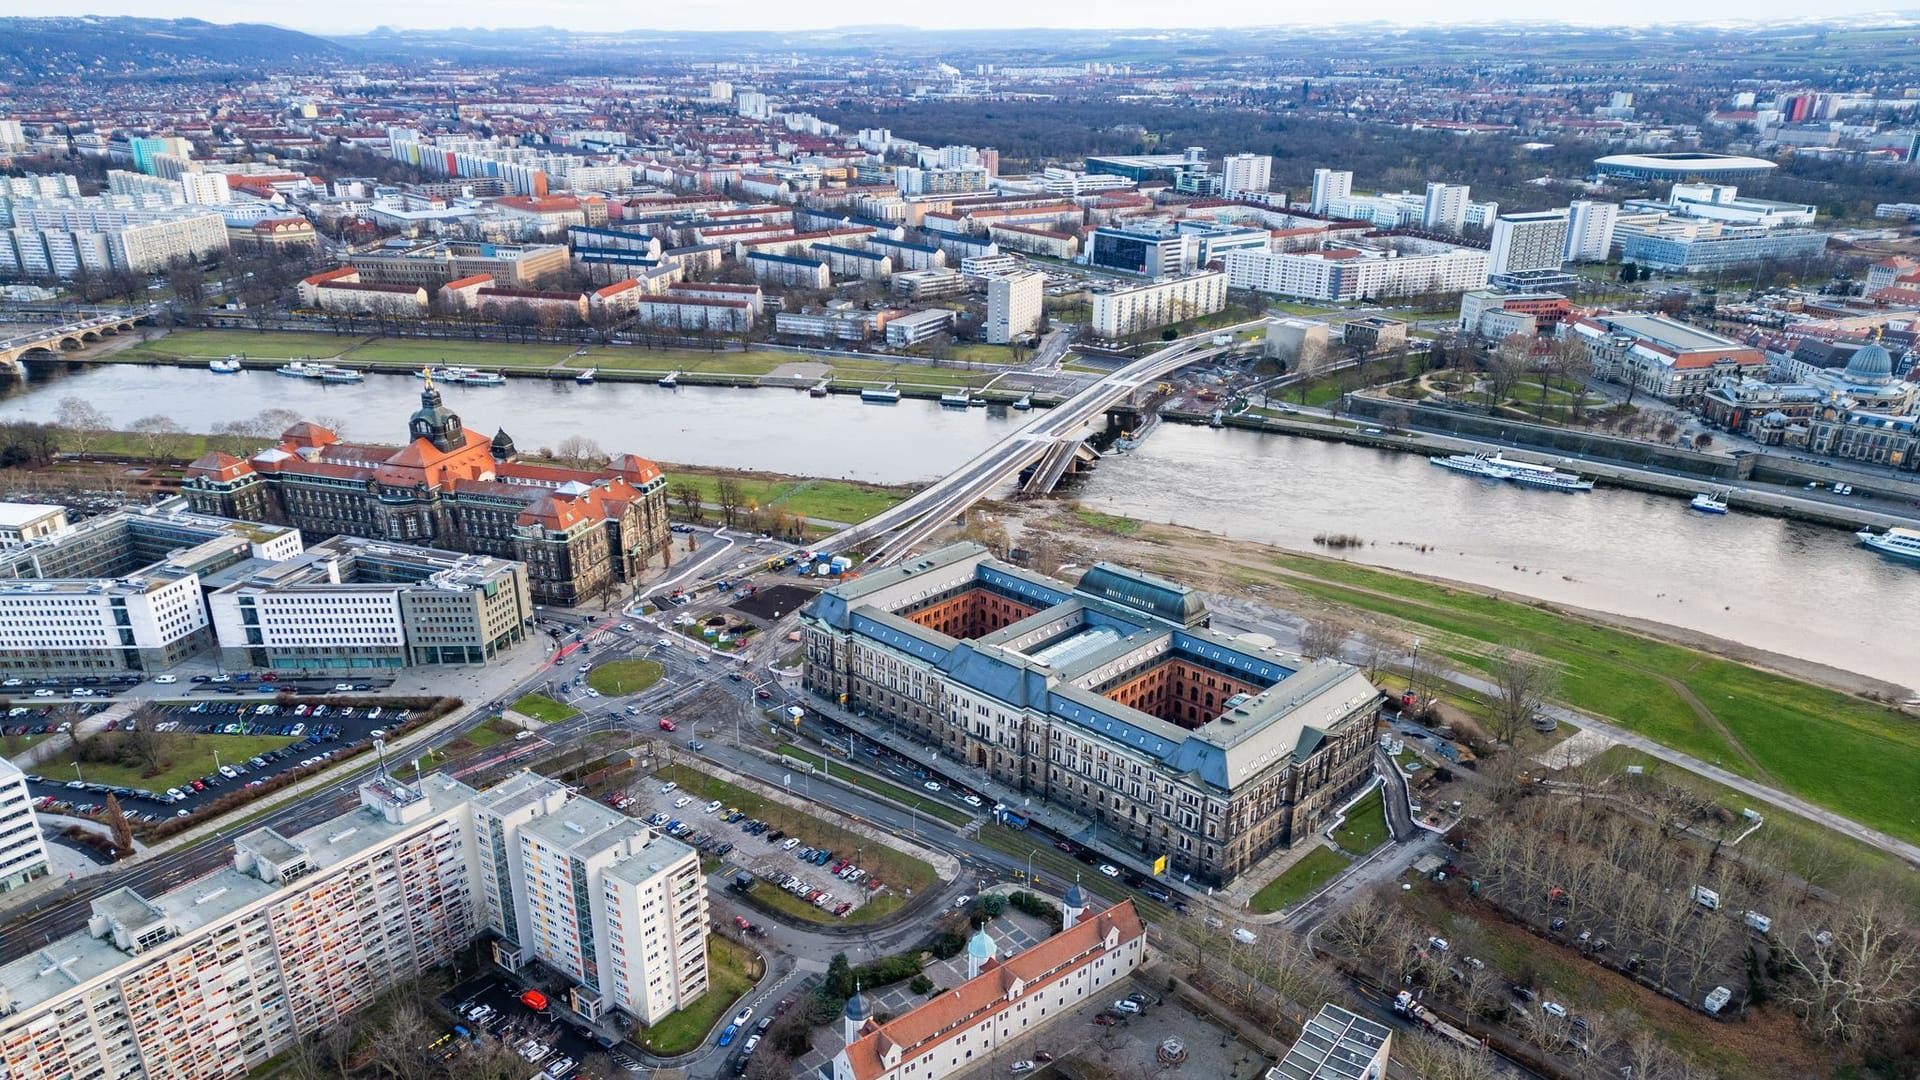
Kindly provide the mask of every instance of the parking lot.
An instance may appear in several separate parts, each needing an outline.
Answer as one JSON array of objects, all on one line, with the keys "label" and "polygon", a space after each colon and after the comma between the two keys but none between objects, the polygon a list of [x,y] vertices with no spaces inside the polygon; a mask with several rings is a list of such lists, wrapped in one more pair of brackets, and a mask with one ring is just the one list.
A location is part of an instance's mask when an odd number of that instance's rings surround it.
[{"label": "parking lot", "polygon": [[585,1068],[586,1063],[605,1057],[617,1068],[633,1074],[645,1071],[639,1062],[619,1050],[617,1041],[568,1016],[563,1007],[550,1004],[545,1010],[535,1010],[522,1000],[520,991],[500,977],[489,974],[460,985],[441,998],[441,1004],[454,1016],[444,1031],[449,1060],[457,1051],[454,1040],[503,1039],[529,1064],[529,1070],[537,1068],[543,1075],[561,1080],[590,1076],[611,1080]]},{"label": "parking lot", "polygon": [[808,845],[805,837],[788,835],[738,810],[715,802],[702,802],[673,785],[647,781],[624,793],[616,792],[606,797],[612,804],[702,851],[726,861],[759,882],[761,888],[781,888],[825,911],[843,917],[862,904],[888,891],[890,887],[856,862],[859,851],[836,852]]},{"label": "parking lot", "polygon": [[[113,794],[131,820],[151,823],[168,816],[187,816],[238,787],[258,786],[282,772],[322,764],[350,746],[384,735],[408,721],[411,711],[374,704],[352,706],[314,702],[284,702],[248,699],[158,703],[142,709],[139,717],[106,721],[105,732],[134,731],[145,722],[155,733],[245,738],[248,749],[258,748],[260,740],[285,739],[284,745],[227,759],[223,754],[217,769],[164,790],[128,785],[115,786],[86,779],[84,765],[73,778],[28,771],[28,787],[41,811],[84,816],[104,809],[105,795]],[[46,727],[56,731],[77,721],[54,709],[42,715],[31,715],[15,725],[10,715],[6,727]],[[36,766],[51,772],[55,765]]]}]

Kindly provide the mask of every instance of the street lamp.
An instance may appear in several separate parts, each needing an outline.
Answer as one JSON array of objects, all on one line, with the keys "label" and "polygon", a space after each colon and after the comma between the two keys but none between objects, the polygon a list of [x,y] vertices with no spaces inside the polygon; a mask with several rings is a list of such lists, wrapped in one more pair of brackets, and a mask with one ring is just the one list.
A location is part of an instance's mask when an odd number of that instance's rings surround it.
[{"label": "street lamp", "polygon": [[81,774],[80,762],[76,761],[73,763],[76,771],[76,779],[84,782],[84,778]]}]

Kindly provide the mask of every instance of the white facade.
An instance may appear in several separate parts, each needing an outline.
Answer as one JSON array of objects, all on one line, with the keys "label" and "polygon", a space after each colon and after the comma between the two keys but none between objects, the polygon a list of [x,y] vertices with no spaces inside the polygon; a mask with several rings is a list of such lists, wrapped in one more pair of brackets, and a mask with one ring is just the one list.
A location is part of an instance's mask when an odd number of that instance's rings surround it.
[{"label": "white facade", "polygon": [[1321,251],[1276,253],[1244,251],[1229,252],[1224,261],[1230,286],[1271,294],[1322,300],[1374,299],[1434,292],[1456,292],[1485,287],[1488,270],[1488,253],[1470,248],[1445,248],[1427,253],[1400,254],[1390,257],[1380,250],[1342,247]]},{"label": "white facade", "polygon": [[1340,171],[1321,168],[1314,170],[1309,210],[1314,213],[1327,214],[1327,206],[1333,200],[1346,198],[1351,194],[1353,174],[1349,171]]},{"label": "white facade", "polygon": [[1427,229],[1458,233],[1464,226],[1470,188],[1466,185],[1452,185],[1431,181],[1427,185],[1421,225]]},{"label": "white facade", "polygon": [[988,343],[1005,344],[1039,329],[1044,312],[1045,274],[1029,272],[992,278],[988,283],[988,301],[985,333]]},{"label": "white facade", "polygon": [[1222,193],[1224,197],[1234,198],[1244,194],[1265,193],[1271,184],[1272,156],[1243,153],[1228,156],[1223,160],[1221,173]]},{"label": "white facade", "polygon": [[1498,275],[1537,270],[1558,270],[1563,263],[1568,227],[1568,210],[1561,210],[1501,215],[1494,221],[1491,232],[1491,248],[1488,259],[1488,273]]},{"label": "white facade", "polygon": [[[208,599],[216,636],[222,644],[240,648],[245,643],[269,649],[308,648],[398,648],[405,643],[398,588],[378,585],[299,586],[286,590],[216,591]],[[243,622],[240,608],[243,597],[257,613],[257,622]],[[257,631],[258,640],[249,640],[249,629]]]},{"label": "white facade", "polygon": [[11,149],[25,145],[25,138],[21,123],[14,118],[0,119],[0,149]]},{"label": "white facade", "polygon": [[186,203],[204,205],[218,205],[232,202],[228,178],[224,173],[195,171],[183,174],[178,180]]},{"label": "white facade", "polygon": [[[194,636],[208,625],[201,599],[198,574],[189,573],[173,579],[121,579],[113,581],[7,581],[0,584],[0,654],[63,653],[129,654],[144,650],[165,651]],[[17,669],[12,663],[0,662],[0,668]]]},{"label": "white facade", "polygon": [[1226,305],[1228,277],[1221,271],[1207,271],[1185,277],[1095,294],[1092,300],[1092,331],[1101,338],[1117,339],[1172,323],[1221,311]]},{"label": "white facade", "polygon": [[69,527],[66,507],[57,505],[24,503],[0,503],[0,549],[13,548],[32,541],[59,534]]},{"label": "white facade", "polygon": [[1575,200],[1569,204],[1564,260],[1568,262],[1604,262],[1609,256],[1620,208],[1617,204],[1586,200]]},{"label": "white facade", "polygon": [[201,258],[228,250],[226,222],[212,207],[170,205],[154,197],[107,196],[84,199],[29,199],[12,201],[6,208],[13,227],[0,235],[0,275],[73,277],[83,268],[91,272],[125,269],[143,273],[163,268],[176,258]]},{"label": "white facade", "polygon": [[0,757],[0,891],[9,890],[44,874],[48,866],[48,856],[23,773],[7,759]]}]

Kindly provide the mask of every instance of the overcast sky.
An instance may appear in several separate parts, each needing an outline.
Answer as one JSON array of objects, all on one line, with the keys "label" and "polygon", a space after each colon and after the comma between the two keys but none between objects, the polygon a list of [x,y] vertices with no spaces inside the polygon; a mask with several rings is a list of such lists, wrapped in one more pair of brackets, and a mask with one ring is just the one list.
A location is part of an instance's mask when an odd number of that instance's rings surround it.
[{"label": "overcast sky", "polygon": [[[297,5],[263,5],[253,0],[87,0],[73,9],[52,9],[37,0],[0,0],[0,15],[82,13],[202,18],[213,22],[268,22],[321,33],[354,33],[385,25],[411,28],[553,26],[575,29],[811,29],[862,23],[899,23],[929,28],[1229,26],[1351,21],[1421,24],[1458,21],[1465,12],[1457,5],[1440,5],[1418,0],[1381,0],[1353,6],[1327,5],[1309,9],[1276,6],[1268,0],[1221,0],[1208,4],[1178,4],[1163,0],[1111,0],[1098,4],[1057,0],[991,0],[865,9],[830,3],[814,5],[783,0],[682,0],[669,4],[610,3],[605,0],[343,0]],[[1590,24],[1806,17],[1810,10],[1801,0],[1749,0],[1736,6],[1676,6],[1661,0],[1626,0],[1543,9],[1535,0],[1482,0],[1470,9],[1475,20],[1548,18]],[[1814,9],[1823,17],[1887,9],[1883,0],[1833,0]]]}]

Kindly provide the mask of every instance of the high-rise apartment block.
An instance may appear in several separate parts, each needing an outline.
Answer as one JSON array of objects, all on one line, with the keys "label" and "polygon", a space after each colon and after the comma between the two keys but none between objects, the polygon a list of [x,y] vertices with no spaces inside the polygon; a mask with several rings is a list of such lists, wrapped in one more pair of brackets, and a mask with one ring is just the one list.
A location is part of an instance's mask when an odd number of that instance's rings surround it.
[{"label": "high-rise apartment block", "polygon": [[1576,200],[1569,204],[1564,259],[1569,262],[1604,261],[1609,257],[1620,209],[1616,204],[1587,200]]},{"label": "high-rise apartment block", "polygon": [[1491,229],[1491,247],[1488,262],[1489,276],[1507,275],[1538,270],[1558,270],[1563,263],[1568,225],[1568,213],[1565,209],[1525,213],[1503,214],[1496,218]]},{"label": "high-rise apartment block", "polygon": [[[523,773],[484,794],[441,774],[411,785],[383,777],[361,785],[359,808],[290,837],[263,826],[236,839],[232,865],[150,898],[123,887],[95,898],[86,931],[49,942],[14,940],[0,972],[0,1074],[15,1080],[237,1077],[399,984],[449,961],[477,935],[491,933],[503,964],[539,958],[577,984],[561,1003],[591,1021],[611,1006],[650,1022],[704,993],[706,903],[694,851],[543,777]],[[647,987],[648,1000],[608,998],[607,986]]]},{"label": "high-rise apartment block", "polygon": [[986,328],[986,339],[989,343],[1006,344],[1022,336],[1037,331],[1042,323],[1045,293],[1045,275],[1037,272],[1025,272],[989,278]]},{"label": "high-rise apartment block", "polygon": [[34,797],[29,793],[22,771],[5,758],[0,757],[0,891],[10,890],[45,874],[48,868],[48,855],[33,807]]},{"label": "high-rise apartment block", "polygon": [[1196,274],[1094,294],[1092,301],[1091,324],[1094,333],[1101,338],[1115,339],[1221,311],[1227,303],[1227,275],[1219,271],[1204,271]]},{"label": "high-rise apartment block", "polygon": [[1223,197],[1234,198],[1242,195],[1264,193],[1270,185],[1272,165],[1272,156],[1243,153],[1226,157],[1222,163],[1221,182]]},{"label": "high-rise apartment block", "polygon": [[1421,227],[1430,230],[1458,233],[1464,227],[1470,188],[1466,185],[1453,185],[1437,182],[1427,183]]},{"label": "high-rise apartment block", "polygon": [[1312,213],[1326,213],[1328,203],[1333,200],[1346,198],[1351,195],[1353,174],[1349,171],[1338,171],[1324,168],[1314,169],[1309,209]]}]

